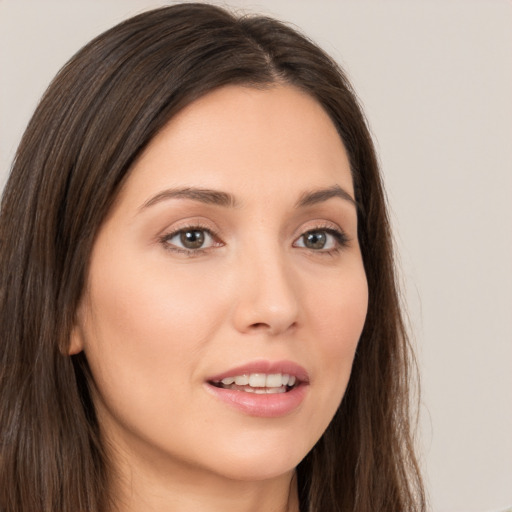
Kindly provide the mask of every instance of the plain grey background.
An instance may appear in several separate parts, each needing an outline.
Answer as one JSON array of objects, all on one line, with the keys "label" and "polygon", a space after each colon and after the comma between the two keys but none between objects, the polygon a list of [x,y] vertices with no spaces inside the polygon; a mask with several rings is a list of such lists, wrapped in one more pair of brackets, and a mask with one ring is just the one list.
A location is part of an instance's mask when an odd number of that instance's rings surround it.
[{"label": "plain grey background", "polygon": [[[419,449],[434,512],[465,512],[496,511],[512,505],[512,37],[512,2],[504,0],[315,0],[263,0],[251,2],[236,0],[223,3],[241,10],[269,13],[297,25],[344,65],[364,105],[375,139],[387,188],[401,263],[403,284],[422,375]],[[58,1],[0,0],[0,181],[5,181],[18,141],[41,94],[60,67],[89,39],[127,17],[166,3],[147,0],[64,0]]]}]

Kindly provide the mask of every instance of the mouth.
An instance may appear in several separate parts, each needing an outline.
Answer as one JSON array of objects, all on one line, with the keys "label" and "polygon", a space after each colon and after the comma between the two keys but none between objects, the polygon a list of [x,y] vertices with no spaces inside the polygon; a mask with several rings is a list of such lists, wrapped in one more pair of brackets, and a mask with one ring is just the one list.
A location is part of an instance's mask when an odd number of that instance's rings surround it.
[{"label": "mouth", "polygon": [[208,382],[213,386],[218,388],[250,393],[263,394],[275,394],[286,393],[290,391],[300,384],[300,382],[295,375],[276,373],[267,374],[265,373],[251,373],[225,377],[220,380],[213,380]]},{"label": "mouth", "polygon": [[274,418],[288,415],[299,408],[308,393],[309,387],[309,377],[305,369],[295,363],[288,361],[273,362],[265,361],[256,361],[245,365],[234,368],[216,376],[210,378],[205,382],[207,390],[220,401],[232,407],[246,415],[267,418]]}]

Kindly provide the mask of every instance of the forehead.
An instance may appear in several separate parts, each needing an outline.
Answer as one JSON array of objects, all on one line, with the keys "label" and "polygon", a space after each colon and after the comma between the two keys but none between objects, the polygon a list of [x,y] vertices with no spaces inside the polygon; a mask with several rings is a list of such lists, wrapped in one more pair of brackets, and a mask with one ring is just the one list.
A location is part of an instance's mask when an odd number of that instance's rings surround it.
[{"label": "forehead", "polygon": [[349,163],[343,143],[330,118],[315,99],[294,87],[287,85],[277,85],[262,89],[238,86],[226,86],[207,94],[189,105],[179,113],[155,136],[134,165],[126,187],[136,191],[139,196],[152,193],[154,189],[183,186],[201,186],[250,196],[259,193],[261,198],[267,192],[330,186],[337,184],[353,195],[353,189]]}]

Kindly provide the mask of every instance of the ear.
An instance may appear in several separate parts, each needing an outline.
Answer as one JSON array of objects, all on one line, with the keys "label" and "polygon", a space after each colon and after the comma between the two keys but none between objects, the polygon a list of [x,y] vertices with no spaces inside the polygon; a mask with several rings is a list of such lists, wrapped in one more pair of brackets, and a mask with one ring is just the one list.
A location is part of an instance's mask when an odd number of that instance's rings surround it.
[{"label": "ear", "polygon": [[83,334],[81,328],[76,322],[72,329],[68,346],[67,353],[69,355],[74,355],[79,353],[83,350],[84,346],[83,339]]},{"label": "ear", "polygon": [[67,345],[66,350],[67,355],[74,355],[79,353],[83,350],[85,345],[84,341],[83,318],[83,304],[82,300],[79,304],[74,316],[73,325],[70,334],[69,340]]}]

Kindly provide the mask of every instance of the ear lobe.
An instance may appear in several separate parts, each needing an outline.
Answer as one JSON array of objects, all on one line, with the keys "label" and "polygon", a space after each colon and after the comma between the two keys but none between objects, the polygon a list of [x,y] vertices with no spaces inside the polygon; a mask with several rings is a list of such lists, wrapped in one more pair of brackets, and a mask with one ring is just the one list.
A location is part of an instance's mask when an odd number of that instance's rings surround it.
[{"label": "ear lobe", "polygon": [[71,332],[67,352],[68,355],[74,355],[79,353],[84,349],[83,336],[81,330],[79,326],[75,324]]}]

